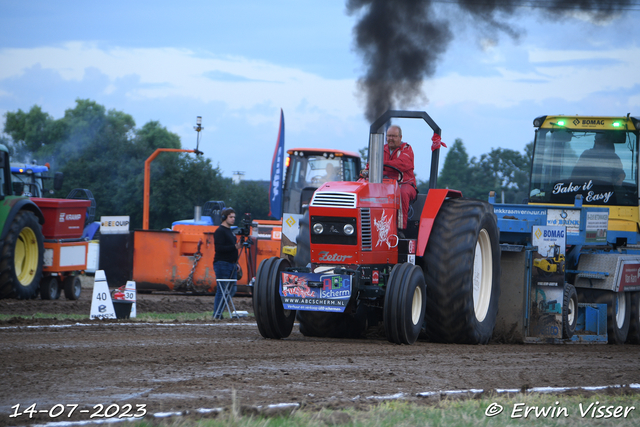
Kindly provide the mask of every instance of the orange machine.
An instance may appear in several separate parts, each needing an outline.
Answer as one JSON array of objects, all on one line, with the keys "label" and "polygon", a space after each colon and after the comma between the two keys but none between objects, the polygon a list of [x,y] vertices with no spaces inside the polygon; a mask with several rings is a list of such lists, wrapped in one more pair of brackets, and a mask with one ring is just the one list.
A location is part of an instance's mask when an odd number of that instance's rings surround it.
[{"label": "orange machine", "polygon": [[[170,230],[139,230],[135,232],[134,240],[133,278],[139,290],[214,292],[216,284],[213,268],[214,247],[213,234],[218,227],[217,225],[201,225],[177,224]],[[243,243],[238,262],[241,272],[238,282],[238,292],[250,294],[250,286],[258,265],[264,259],[280,254],[281,221],[256,220],[249,236],[237,236]]]}]

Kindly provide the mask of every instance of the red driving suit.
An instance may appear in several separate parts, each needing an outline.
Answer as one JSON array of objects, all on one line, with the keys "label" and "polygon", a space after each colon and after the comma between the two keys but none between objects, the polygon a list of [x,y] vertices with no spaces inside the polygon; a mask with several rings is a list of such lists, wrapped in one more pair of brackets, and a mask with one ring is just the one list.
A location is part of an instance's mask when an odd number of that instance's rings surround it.
[{"label": "red driving suit", "polygon": [[[403,172],[403,179],[400,184],[402,215],[402,228],[406,230],[407,224],[407,215],[410,202],[416,198],[417,192],[416,181],[414,171],[414,154],[410,145],[402,141],[400,146],[391,153],[387,143],[384,147],[384,164],[396,167]],[[392,179],[398,179],[398,174],[395,170],[388,168],[384,168],[384,174]]]}]

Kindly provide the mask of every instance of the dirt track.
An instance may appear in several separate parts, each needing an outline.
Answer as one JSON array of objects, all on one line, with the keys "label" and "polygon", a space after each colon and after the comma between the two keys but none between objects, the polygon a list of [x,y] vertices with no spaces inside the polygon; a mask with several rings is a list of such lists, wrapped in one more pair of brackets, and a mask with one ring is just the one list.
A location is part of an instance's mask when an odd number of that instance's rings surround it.
[{"label": "dirt track", "polygon": [[[36,402],[38,409],[48,410],[58,404],[67,405],[77,404],[92,411],[94,405],[146,404],[148,413],[229,407],[234,389],[240,405],[262,405],[295,402],[314,407],[366,406],[382,397],[400,393],[407,400],[426,401],[416,393],[474,389],[518,389],[536,387],[573,387],[640,384],[640,350],[639,346],[579,345],[516,345],[492,344],[485,346],[447,345],[419,342],[412,346],[400,346],[389,343],[382,334],[373,334],[366,340],[314,339],[302,337],[296,325],[290,338],[279,341],[262,339],[252,319],[213,322],[208,320],[185,323],[153,324],[122,320],[90,321],[90,288],[79,301],[41,301],[0,300],[0,313],[30,315],[37,312],[86,314],[87,319],[78,323],[58,320],[12,320],[0,323],[0,384],[0,425],[22,425],[62,420],[43,413],[30,420],[27,414],[11,420],[12,406],[19,404],[21,410]],[[212,309],[213,297],[138,295],[138,312],[201,312]],[[237,309],[252,311],[250,298],[235,298]],[[77,415],[76,419],[89,419],[88,415]]]}]

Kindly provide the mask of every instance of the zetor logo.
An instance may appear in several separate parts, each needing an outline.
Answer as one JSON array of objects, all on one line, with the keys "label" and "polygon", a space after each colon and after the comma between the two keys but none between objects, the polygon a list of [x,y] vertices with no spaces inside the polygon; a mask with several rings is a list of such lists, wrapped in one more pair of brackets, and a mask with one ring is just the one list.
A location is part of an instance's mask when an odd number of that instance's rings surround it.
[{"label": "zetor logo", "polygon": [[60,213],[60,215],[59,222],[72,221],[76,221],[81,219],[83,215],[79,214],[70,214]]},{"label": "zetor logo", "polygon": [[352,256],[344,255],[340,255],[336,253],[332,254],[330,254],[326,251],[322,251],[321,253],[320,251],[320,256],[319,261],[332,262],[342,262],[349,258],[352,258]]}]

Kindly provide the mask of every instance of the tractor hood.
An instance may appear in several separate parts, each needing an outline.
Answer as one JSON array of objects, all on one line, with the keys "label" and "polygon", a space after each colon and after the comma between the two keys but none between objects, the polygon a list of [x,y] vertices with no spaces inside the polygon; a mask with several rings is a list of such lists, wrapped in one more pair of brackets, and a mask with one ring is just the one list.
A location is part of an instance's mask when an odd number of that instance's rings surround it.
[{"label": "tractor hood", "polygon": [[333,182],[327,183],[322,186],[315,192],[310,207],[329,207],[352,208],[389,207],[394,208],[397,203],[396,197],[398,184],[395,180],[385,180],[381,183],[372,183],[362,180],[355,182]]}]

